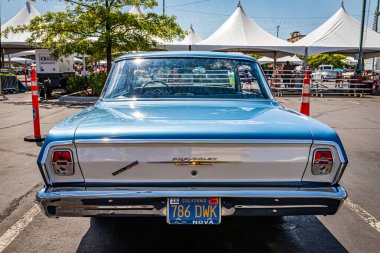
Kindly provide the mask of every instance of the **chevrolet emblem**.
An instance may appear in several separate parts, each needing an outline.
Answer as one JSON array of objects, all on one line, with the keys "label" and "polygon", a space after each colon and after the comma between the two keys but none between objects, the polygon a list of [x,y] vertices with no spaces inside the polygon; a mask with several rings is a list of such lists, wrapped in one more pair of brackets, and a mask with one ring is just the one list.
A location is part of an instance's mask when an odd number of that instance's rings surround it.
[{"label": "chevrolet emblem", "polygon": [[217,161],[217,158],[173,158],[173,163],[177,166],[210,166],[214,165]]}]

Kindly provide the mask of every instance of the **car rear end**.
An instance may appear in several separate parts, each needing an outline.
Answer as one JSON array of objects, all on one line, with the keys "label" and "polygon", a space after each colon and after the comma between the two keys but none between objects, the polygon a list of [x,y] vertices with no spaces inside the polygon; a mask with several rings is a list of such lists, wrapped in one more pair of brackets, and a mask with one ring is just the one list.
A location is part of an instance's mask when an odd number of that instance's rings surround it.
[{"label": "car rear end", "polygon": [[[315,214],[329,215],[335,214],[342,202],[346,197],[346,191],[337,184],[347,163],[339,145],[332,142],[284,141],[264,142],[256,140],[213,140],[181,140],[153,141],[113,140],[100,143],[89,141],[70,143],[51,143],[42,157],[41,166],[48,180],[47,187],[38,192],[37,197],[47,216],[166,216],[169,223],[188,222],[197,224],[210,223],[214,224],[219,223],[222,216],[241,215],[255,216],[268,215],[273,216]],[[173,206],[181,207],[182,212],[175,211]],[[194,218],[197,209],[200,217]],[[214,206],[216,210],[208,212]]]},{"label": "car rear end", "polygon": [[220,224],[222,216],[247,215],[271,215],[275,216],[313,214],[333,215],[346,197],[346,192],[338,183],[348,161],[339,138],[333,130],[319,122],[282,106],[274,100],[259,64],[251,56],[193,52],[189,53],[160,53],[129,55],[115,63],[106,84],[101,100],[93,107],[73,116],[57,126],[49,134],[38,159],[38,163],[46,185],[36,196],[47,216],[163,216],[171,224]]}]

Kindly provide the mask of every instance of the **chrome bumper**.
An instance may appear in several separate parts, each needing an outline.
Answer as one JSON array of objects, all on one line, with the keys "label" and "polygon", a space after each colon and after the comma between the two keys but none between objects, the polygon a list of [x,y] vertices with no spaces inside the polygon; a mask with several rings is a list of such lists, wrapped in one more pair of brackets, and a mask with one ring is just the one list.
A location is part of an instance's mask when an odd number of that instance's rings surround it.
[{"label": "chrome bumper", "polygon": [[236,187],[224,188],[204,188],[200,187],[192,188],[155,188],[149,189],[134,188],[114,190],[104,189],[89,190],[81,189],[58,188],[50,189],[43,188],[37,194],[36,198],[42,209],[47,216],[52,217],[67,216],[71,217],[92,216],[166,216],[166,205],[168,197],[221,197],[222,205],[222,216],[240,215],[245,216],[266,216],[271,215],[275,216],[294,215],[328,215],[335,214],[344,200],[347,196],[345,189],[341,186],[333,186],[329,187],[307,188],[288,188],[280,187],[274,188],[260,187],[240,188]]}]

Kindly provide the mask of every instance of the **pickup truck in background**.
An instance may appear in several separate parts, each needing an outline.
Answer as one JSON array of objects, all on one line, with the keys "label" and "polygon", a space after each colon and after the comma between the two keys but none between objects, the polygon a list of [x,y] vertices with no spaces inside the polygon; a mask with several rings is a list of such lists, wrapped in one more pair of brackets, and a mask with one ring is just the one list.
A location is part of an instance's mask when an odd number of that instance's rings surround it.
[{"label": "pickup truck in background", "polygon": [[333,65],[321,65],[317,68],[319,69],[312,74],[312,75],[315,80],[319,80],[323,82],[325,80],[333,80],[337,78],[337,71],[335,70]]}]

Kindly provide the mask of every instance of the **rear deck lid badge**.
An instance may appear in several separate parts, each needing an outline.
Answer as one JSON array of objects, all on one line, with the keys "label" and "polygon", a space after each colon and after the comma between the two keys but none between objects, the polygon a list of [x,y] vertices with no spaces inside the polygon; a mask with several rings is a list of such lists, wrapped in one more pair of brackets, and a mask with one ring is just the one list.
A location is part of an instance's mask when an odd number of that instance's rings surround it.
[{"label": "rear deck lid badge", "polygon": [[177,166],[211,166],[217,163],[217,158],[173,158],[173,163]]},{"label": "rear deck lid badge", "polygon": [[112,173],[113,176],[115,176],[135,166],[139,164],[139,162],[137,161],[135,161],[123,167]]}]

